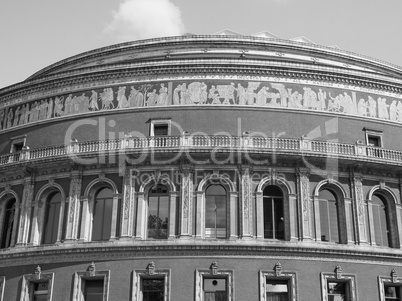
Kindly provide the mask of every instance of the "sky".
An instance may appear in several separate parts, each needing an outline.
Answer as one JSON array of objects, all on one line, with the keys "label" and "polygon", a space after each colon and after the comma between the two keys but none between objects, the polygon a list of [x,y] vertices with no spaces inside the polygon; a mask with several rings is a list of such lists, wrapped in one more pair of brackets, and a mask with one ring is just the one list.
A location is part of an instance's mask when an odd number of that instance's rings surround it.
[{"label": "sky", "polygon": [[181,35],[185,33],[200,34],[212,34],[227,29],[246,35],[268,30],[283,40],[303,36],[320,45],[329,46],[336,45],[342,49],[382,60],[402,67],[402,0],[211,0],[10,0],[1,0],[0,7],[0,89],[24,80],[36,72],[56,62],[86,51],[127,41],[165,36]]}]

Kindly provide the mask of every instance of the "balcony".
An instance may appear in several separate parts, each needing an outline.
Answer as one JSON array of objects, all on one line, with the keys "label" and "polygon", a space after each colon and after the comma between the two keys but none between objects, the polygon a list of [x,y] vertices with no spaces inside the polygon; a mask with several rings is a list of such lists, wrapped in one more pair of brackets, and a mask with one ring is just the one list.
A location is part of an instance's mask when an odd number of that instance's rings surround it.
[{"label": "balcony", "polygon": [[375,163],[402,165],[402,151],[392,150],[375,147],[370,147],[358,142],[354,144],[346,144],[324,141],[311,140],[304,137],[297,139],[244,136],[194,135],[186,134],[181,136],[147,137],[129,137],[113,140],[80,142],[73,139],[68,145],[51,146],[34,149],[25,148],[21,151],[0,156],[0,167],[7,167],[14,165],[32,163],[38,161],[92,157],[107,154],[140,154],[152,152],[162,152],[183,153],[202,152],[206,153],[217,152],[231,152],[257,154],[284,154],[315,157],[328,157],[361,161],[369,161]]}]

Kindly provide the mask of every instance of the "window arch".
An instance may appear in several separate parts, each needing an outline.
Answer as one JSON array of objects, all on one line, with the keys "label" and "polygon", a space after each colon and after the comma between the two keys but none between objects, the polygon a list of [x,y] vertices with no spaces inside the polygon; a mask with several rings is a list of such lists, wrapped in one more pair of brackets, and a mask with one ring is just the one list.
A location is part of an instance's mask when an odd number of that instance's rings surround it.
[{"label": "window arch", "polygon": [[42,240],[42,244],[53,244],[59,239],[58,235],[59,231],[60,218],[62,197],[60,192],[54,192],[48,196],[46,203],[46,207]]},{"label": "window arch", "polygon": [[106,241],[110,239],[112,230],[113,210],[113,192],[110,188],[106,187],[102,187],[97,191],[95,195],[93,207],[92,226],[92,241]]},{"label": "window arch", "polygon": [[227,238],[228,221],[227,212],[228,212],[227,207],[227,193],[225,189],[222,185],[211,185],[206,188],[205,194],[205,238]]},{"label": "window arch", "polygon": [[4,211],[2,227],[1,243],[0,247],[3,248],[7,248],[13,245],[14,245],[13,238],[13,233],[17,226],[16,215],[16,211],[17,203],[15,198],[12,198],[5,202],[3,209]]},{"label": "window arch", "polygon": [[160,239],[167,239],[169,235],[169,216],[170,198],[168,188],[163,185],[159,184],[151,188],[150,188],[148,196],[148,206],[147,229],[147,238]]},{"label": "window arch", "polygon": [[277,186],[269,185],[264,188],[263,193],[263,209],[264,231],[264,238],[271,239],[278,239],[283,240],[285,237],[285,230],[284,232],[285,224],[283,194],[282,190]]},{"label": "window arch", "polygon": [[374,234],[375,244],[379,246],[389,246],[389,237],[390,233],[389,228],[389,218],[387,212],[387,208],[386,204],[387,204],[385,197],[381,194],[377,192],[372,195],[372,204],[373,218]]},{"label": "window arch", "polygon": [[338,205],[338,201],[336,196],[331,190],[327,189],[322,189],[319,193],[319,205],[320,223],[321,235],[319,239],[322,241],[333,242],[339,242],[339,228]]}]

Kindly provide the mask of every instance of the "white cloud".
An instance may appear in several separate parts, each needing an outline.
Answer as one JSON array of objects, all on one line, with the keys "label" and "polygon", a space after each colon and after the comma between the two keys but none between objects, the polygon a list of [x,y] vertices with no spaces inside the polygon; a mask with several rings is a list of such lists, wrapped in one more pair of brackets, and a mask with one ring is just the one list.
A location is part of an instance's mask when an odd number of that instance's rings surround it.
[{"label": "white cloud", "polygon": [[124,0],[119,6],[118,10],[113,13],[113,19],[111,23],[109,23],[105,29],[105,33],[113,34],[119,41],[127,41],[167,36],[181,35],[185,32],[185,28],[182,22],[180,9],[168,0]]}]

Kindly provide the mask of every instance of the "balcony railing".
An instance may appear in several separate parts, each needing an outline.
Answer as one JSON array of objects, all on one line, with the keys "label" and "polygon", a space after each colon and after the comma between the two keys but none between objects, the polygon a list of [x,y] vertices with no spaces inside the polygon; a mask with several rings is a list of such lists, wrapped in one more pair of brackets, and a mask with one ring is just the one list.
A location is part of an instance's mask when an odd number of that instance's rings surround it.
[{"label": "balcony railing", "polygon": [[326,156],[347,158],[357,160],[361,159],[381,162],[402,163],[402,151],[392,150],[382,148],[367,146],[359,142],[355,144],[346,144],[324,141],[311,140],[304,137],[298,139],[257,137],[249,136],[189,135],[188,134],[181,136],[145,137],[140,138],[136,137],[126,137],[121,139],[100,141],[89,141],[81,142],[73,140],[67,145],[51,146],[30,150],[27,146],[21,151],[0,156],[0,166],[22,163],[32,162],[36,160],[63,158],[69,156],[83,156],[87,155],[92,156],[98,154],[122,152],[171,151],[177,152],[196,151],[222,151],[251,152],[261,153],[265,152],[286,153],[315,156]]}]

